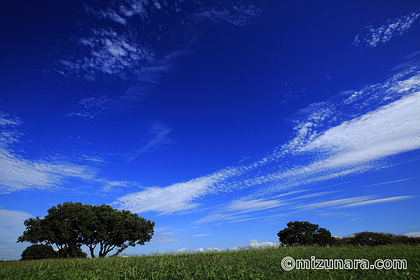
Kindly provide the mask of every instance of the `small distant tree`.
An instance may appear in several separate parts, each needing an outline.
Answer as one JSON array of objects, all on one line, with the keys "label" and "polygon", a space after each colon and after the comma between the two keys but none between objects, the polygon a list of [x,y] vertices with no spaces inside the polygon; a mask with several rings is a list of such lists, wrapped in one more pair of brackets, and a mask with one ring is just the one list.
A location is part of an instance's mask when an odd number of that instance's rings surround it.
[{"label": "small distant tree", "polygon": [[73,249],[66,249],[68,248],[61,250],[58,251],[58,258],[87,258],[87,253],[84,252],[81,248]]},{"label": "small distant tree", "polygon": [[75,249],[71,249],[73,250],[66,249],[55,251],[53,247],[49,245],[34,244],[28,247],[22,252],[21,256],[21,260],[31,260],[44,259],[67,258],[87,258],[87,254],[80,249],[81,248]]},{"label": "small distant tree", "polygon": [[403,235],[395,235],[396,243],[402,244],[415,245],[420,245],[420,237],[409,236]]},{"label": "small distant tree", "polygon": [[141,245],[151,240],[153,233],[154,223],[128,211],[113,209],[110,205],[95,206],[78,203],[67,202],[60,205],[54,206],[48,210],[48,215],[43,218],[30,218],[24,222],[26,229],[21,237],[19,237],[17,242],[28,242],[50,246],[55,245],[60,253],[60,257],[71,257],[81,251],[81,246],[84,245],[88,246],[92,258],[95,257],[95,249],[99,244],[99,257],[104,257],[113,250],[117,248],[116,256],[130,246]]},{"label": "small distant tree", "polygon": [[22,252],[21,256],[21,260],[29,260],[46,259],[50,259],[57,258],[58,254],[54,250],[52,246],[46,245],[35,244],[28,247]]},{"label": "small distant tree", "polygon": [[397,242],[397,238],[395,235],[388,233],[369,232],[365,231],[365,232],[356,233],[355,235],[350,238],[349,237],[348,243],[352,245],[365,246],[369,247],[383,245],[388,245],[393,244]]},{"label": "small distant tree", "polygon": [[320,228],[318,224],[312,224],[306,221],[296,221],[287,223],[287,227],[282,230],[278,232],[279,241],[286,245],[312,245],[317,244],[323,246],[334,244],[335,238],[331,236],[331,232],[324,228]]}]

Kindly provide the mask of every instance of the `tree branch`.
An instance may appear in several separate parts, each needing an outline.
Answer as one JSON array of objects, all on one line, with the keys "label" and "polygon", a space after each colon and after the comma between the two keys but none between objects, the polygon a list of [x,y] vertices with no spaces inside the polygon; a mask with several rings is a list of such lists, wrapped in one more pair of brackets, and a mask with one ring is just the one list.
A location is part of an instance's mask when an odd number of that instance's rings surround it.
[{"label": "tree branch", "polygon": [[116,253],[111,256],[112,257],[116,257],[123,251],[130,246],[129,245],[127,242],[127,244],[123,244]]}]

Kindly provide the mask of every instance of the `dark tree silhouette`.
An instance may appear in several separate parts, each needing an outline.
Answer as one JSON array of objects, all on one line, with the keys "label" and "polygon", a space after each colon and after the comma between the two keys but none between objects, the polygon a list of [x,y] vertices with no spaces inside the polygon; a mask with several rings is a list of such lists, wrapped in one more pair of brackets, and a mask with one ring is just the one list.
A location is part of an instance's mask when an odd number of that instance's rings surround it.
[{"label": "dark tree silhouette", "polygon": [[279,241],[286,245],[312,245],[317,244],[323,246],[334,244],[335,240],[331,235],[330,231],[324,228],[320,228],[318,224],[312,224],[306,221],[296,221],[287,223],[286,228],[278,232]]},{"label": "dark tree silhouette", "polygon": [[54,251],[53,247],[46,245],[35,244],[28,247],[22,252],[21,256],[21,260],[29,260],[46,259],[50,259],[57,258],[58,256],[57,252]]}]

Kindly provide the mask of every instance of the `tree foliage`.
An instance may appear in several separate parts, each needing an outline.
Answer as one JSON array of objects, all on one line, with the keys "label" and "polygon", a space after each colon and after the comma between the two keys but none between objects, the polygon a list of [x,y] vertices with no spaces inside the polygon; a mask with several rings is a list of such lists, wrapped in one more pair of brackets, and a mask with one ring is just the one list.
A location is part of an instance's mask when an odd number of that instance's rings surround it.
[{"label": "tree foliage", "polygon": [[35,244],[28,247],[22,252],[21,256],[21,260],[31,260],[44,259],[67,258],[86,258],[88,255],[79,248],[70,250],[71,249],[66,249],[55,251],[51,245]]},{"label": "tree foliage", "polygon": [[55,252],[52,246],[46,245],[35,244],[28,247],[22,252],[21,256],[21,260],[29,260],[46,259],[50,259],[57,258],[57,252]]},{"label": "tree foliage", "polygon": [[287,223],[286,228],[278,232],[279,241],[286,245],[312,245],[317,244],[323,246],[329,245],[334,243],[335,239],[331,235],[330,231],[324,228],[320,228],[318,224],[312,224],[306,221],[296,221]]},{"label": "tree foliage", "polygon": [[33,244],[39,243],[43,245],[56,245],[60,252],[66,257],[70,257],[71,254],[81,248],[82,245],[86,245],[89,249],[92,258],[95,257],[94,249],[99,248],[99,257],[104,257],[113,250],[117,249],[114,257],[130,246],[141,245],[151,240],[153,233],[154,223],[126,210],[117,210],[108,205],[95,206],[78,203],[67,202],[60,205],[54,206],[48,210],[48,215],[43,218],[30,218],[24,222],[26,229],[23,234],[18,238],[18,242],[30,242]]},{"label": "tree foliage", "polygon": [[350,245],[369,246],[369,247],[374,246],[391,244],[395,243],[396,239],[394,235],[388,233],[368,232],[364,232],[356,233],[349,241]]},{"label": "tree foliage", "polygon": [[365,231],[363,232],[356,233],[348,237],[343,238],[339,240],[338,245],[349,245],[371,247],[385,245],[399,244],[414,245],[420,245],[420,237],[411,237],[404,235],[396,235],[389,233],[385,233],[371,232]]}]

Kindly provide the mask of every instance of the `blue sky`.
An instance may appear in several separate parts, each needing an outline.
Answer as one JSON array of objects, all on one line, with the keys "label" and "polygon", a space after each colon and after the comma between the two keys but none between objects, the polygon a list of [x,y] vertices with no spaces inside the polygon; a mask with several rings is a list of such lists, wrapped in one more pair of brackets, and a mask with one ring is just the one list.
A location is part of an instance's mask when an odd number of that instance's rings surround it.
[{"label": "blue sky", "polygon": [[49,207],[68,201],[98,205],[109,204],[118,209],[127,209],[155,222],[155,235],[150,243],[125,250],[129,254],[232,248],[278,242],[277,234],[289,221],[306,220],[329,229],[333,235],[345,236],[362,231],[389,232],[399,234],[419,235],[420,125],[420,3],[413,1],[184,1],[143,0],[90,1],[44,1],[43,5],[30,1],[1,2],[0,10],[0,149],[0,259],[17,259],[28,244],[16,244],[16,239],[24,231],[23,221],[30,217],[45,216]]}]

